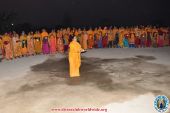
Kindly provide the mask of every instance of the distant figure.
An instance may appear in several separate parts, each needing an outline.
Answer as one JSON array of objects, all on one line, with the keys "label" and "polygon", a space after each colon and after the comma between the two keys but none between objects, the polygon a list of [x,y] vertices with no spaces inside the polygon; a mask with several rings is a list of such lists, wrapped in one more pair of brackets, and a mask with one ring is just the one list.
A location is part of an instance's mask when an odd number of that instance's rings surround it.
[{"label": "distant figure", "polygon": [[117,47],[116,48],[120,47],[118,46],[119,38],[119,34],[118,31],[115,35],[115,40],[114,38],[113,46]]},{"label": "distant figure", "polygon": [[83,37],[83,49],[87,50],[87,45],[88,35],[86,31],[85,30]]},{"label": "distant figure", "polygon": [[43,54],[49,54],[50,53],[49,42],[49,37],[47,36],[49,36],[45,29],[43,29],[41,34],[42,40],[42,48]]},{"label": "distant figure", "polygon": [[146,37],[147,41],[146,39],[146,45],[147,47],[151,47],[151,42],[152,44],[151,39],[151,31],[148,30],[147,33],[147,39]]},{"label": "distant figure", "polygon": [[79,70],[81,63],[81,55],[80,57],[81,52],[85,51],[81,48],[81,45],[77,42],[77,38],[75,36],[69,46],[69,61],[70,73],[70,77],[76,77],[80,76]]},{"label": "distant figure", "polygon": [[35,53],[37,54],[41,54],[42,50],[42,46],[41,35],[39,31],[36,31],[35,35],[34,33],[34,43]]},{"label": "distant figure", "polygon": [[103,37],[102,39],[102,32],[99,33],[99,38],[97,43],[98,47],[99,48],[103,48],[102,41]]},{"label": "distant figure", "polygon": [[131,36],[129,42],[129,47],[131,48],[135,48],[135,34],[133,33],[131,33]]},{"label": "distant figure", "polygon": [[125,35],[123,39],[123,45],[126,49],[127,48],[129,47],[128,36],[129,35]]},{"label": "distant figure", "polygon": [[119,40],[118,44],[120,48],[123,48],[123,43],[124,35],[124,31],[121,31],[120,33]]},{"label": "distant figure", "polygon": [[106,48],[108,44],[108,33],[105,33],[102,40],[102,44],[103,48]]},{"label": "distant figure", "polygon": [[14,32],[12,39],[13,41],[13,54],[14,58],[17,58],[22,56],[21,45],[20,38],[19,40],[19,35]]},{"label": "distant figure", "polygon": [[35,53],[34,45],[34,41],[33,36],[34,38],[33,33],[34,32],[30,32],[27,37],[28,45],[28,54],[30,55],[34,55]]},{"label": "distant figure", "polygon": [[8,61],[9,60],[13,58],[12,46],[12,42],[10,37],[9,34],[5,33],[5,35],[3,37],[3,42],[5,53],[5,57]]},{"label": "distant figure", "polygon": [[28,47],[27,37],[24,31],[23,31],[20,37],[20,39],[22,47],[21,52],[22,52],[22,56],[27,56],[28,54],[27,45]]},{"label": "distant figure", "polygon": [[56,52],[56,34],[54,30],[53,29],[49,36],[49,39],[50,51],[51,54],[55,54]]},{"label": "distant figure", "polygon": [[57,51],[61,53],[64,53],[64,48],[63,37],[62,33],[63,35],[62,31],[57,31]]}]

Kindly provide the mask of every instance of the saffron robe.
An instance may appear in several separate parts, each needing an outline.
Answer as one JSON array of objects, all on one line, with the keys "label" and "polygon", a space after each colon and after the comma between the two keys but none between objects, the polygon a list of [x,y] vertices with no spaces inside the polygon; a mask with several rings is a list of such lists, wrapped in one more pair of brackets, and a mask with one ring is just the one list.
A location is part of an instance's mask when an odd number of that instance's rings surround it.
[{"label": "saffron robe", "polygon": [[74,41],[72,41],[69,46],[69,59],[70,73],[70,77],[76,77],[80,76],[79,70],[81,63],[81,54],[80,56],[81,52],[81,49],[82,51],[81,46],[78,42]]}]

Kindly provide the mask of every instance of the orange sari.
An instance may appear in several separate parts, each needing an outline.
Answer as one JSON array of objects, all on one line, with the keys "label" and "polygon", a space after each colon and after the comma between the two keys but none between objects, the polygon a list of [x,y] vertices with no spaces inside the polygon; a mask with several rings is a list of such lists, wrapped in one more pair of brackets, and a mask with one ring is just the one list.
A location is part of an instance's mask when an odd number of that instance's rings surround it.
[{"label": "orange sari", "polygon": [[5,53],[5,58],[8,60],[12,59],[13,57],[12,45],[11,38],[7,35],[6,34],[3,38],[3,42]]},{"label": "orange sari", "polygon": [[70,71],[70,77],[76,77],[80,76],[79,70],[81,63],[81,54],[80,56],[81,50],[81,46],[78,42],[74,41],[72,41],[69,46],[70,47],[69,52],[69,57]]}]

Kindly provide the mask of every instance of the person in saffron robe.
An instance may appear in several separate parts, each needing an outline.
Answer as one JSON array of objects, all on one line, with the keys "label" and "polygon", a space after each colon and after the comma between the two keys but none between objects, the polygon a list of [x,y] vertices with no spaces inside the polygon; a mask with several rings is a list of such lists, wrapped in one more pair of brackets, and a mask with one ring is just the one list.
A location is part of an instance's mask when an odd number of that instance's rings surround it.
[{"label": "person in saffron robe", "polygon": [[27,56],[28,54],[27,45],[28,47],[27,37],[24,31],[23,31],[20,37],[21,44],[22,50],[21,48],[22,56]]},{"label": "person in saffron robe", "polygon": [[13,35],[13,39],[12,37],[13,43],[13,45],[14,57],[17,58],[22,56],[21,47],[21,43],[19,37],[19,35],[14,32]]},{"label": "person in saffron robe", "polygon": [[86,31],[82,31],[84,32],[83,39],[83,49],[86,50],[87,50],[87,45],[88,35]]},{"label": "person in saffron robe", "polygon": [[69,63],[70,77],[79,77],[80,75],[79,69],[81,64],[81,55],[80,55],[82,51],[84,51],[81,47],[81,45],[77,42],[77,38],[75,36],[69,46]]},{"label": "person in saffron robe", "polygon": [[51,54],[55,54],[56,52],[56,35],[55,30],[51,30],[53,31],[49,34],[49,40],[50,48],[50,52]]},{"label": "person in saffron robe", "polygon": [[5,58],[8,60],[13,59],[13,55],[12,46],[12,41],[9,35],[10,34],[5,33],[5,35],[3,37],[3,42],[5,53]]},{"label": "person in saffron robe", "polygon": [[33,32],[30,32],[27,37],[28,45],[28,55],[34,55],[35,54],[34,43],[34,39]]},{"label": "person in saffron robe", "polygon": [[43,54],[49,54],[50,53],[49,42],[49,37],[47,36],[49,36],[46,30],[44,29],[43,29],[41,34],[42,42],[42,48]]},{"label": "person in saffron robe", "polygon": [[63,36],[62,31],[58,31],[57,36],[57,48],[58,52],[63,53],[64,53],[64,49]]},{"label": "person in saffron robe", "polygon": [[40,54],[42,51],[42,45],[41,34],[38,32],[40,31],[36,31],[34,35],[34,46],[35,52],[36,54]]}]

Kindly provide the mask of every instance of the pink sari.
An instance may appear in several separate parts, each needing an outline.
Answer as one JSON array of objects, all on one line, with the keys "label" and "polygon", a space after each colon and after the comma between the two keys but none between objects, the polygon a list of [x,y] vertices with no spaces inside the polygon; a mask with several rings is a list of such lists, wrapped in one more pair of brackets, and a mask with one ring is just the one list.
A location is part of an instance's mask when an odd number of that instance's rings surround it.
[{"label": "pink sari", "polygon": [[50,52],[51,54],[55,54],[56,52],[56,39],[54,35],[51,35],[50,38]]}]

